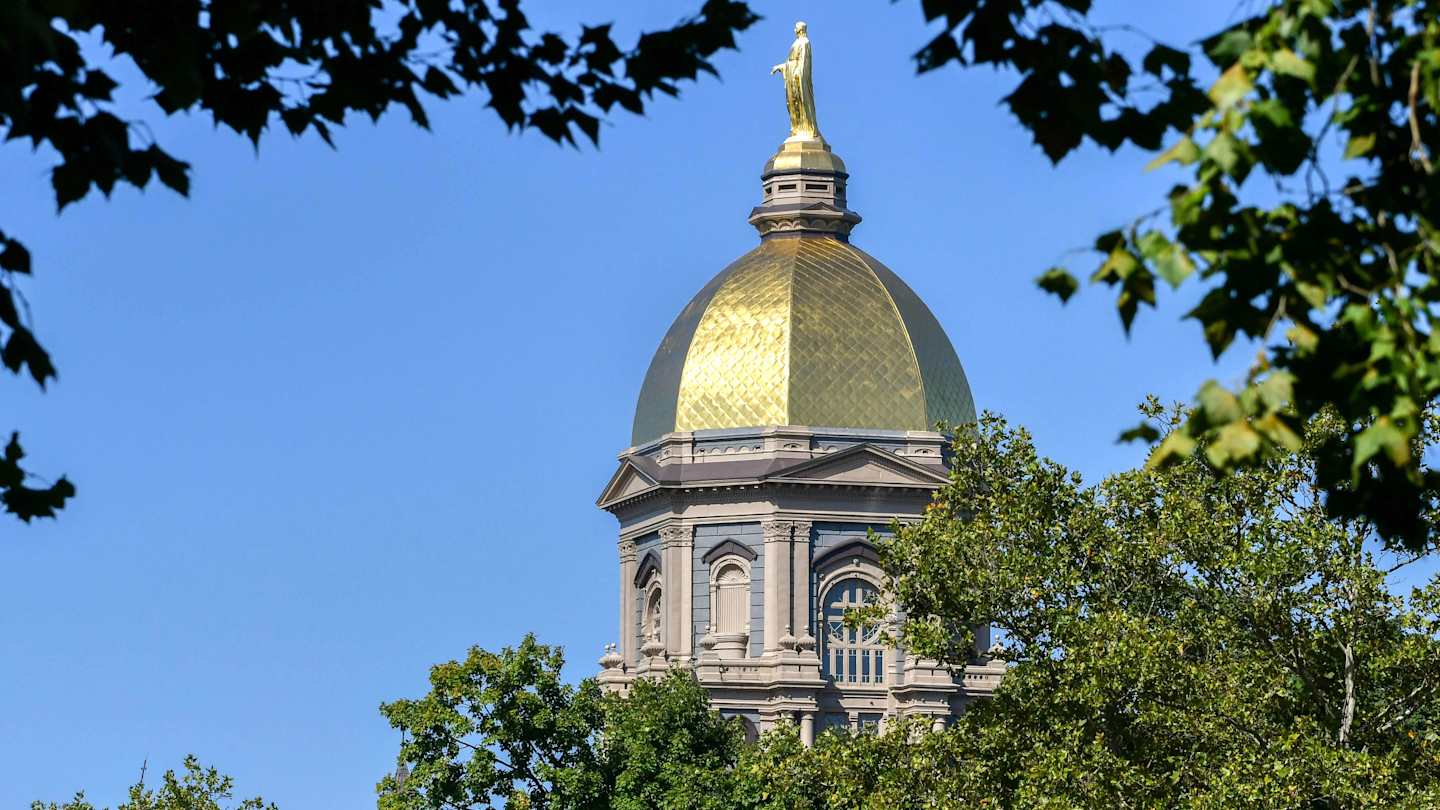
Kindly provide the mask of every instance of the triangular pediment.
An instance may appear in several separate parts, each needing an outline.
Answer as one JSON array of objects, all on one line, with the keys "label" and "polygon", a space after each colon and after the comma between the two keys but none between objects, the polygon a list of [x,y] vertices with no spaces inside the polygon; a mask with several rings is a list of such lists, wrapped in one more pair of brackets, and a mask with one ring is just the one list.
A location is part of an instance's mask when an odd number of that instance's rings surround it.
[{"label": "triangular pediment", "polygon": [[612,504],[657,488],[658,482],[643,472],[634,464],[628,460],[623,461],[603,491],[597,503],[602,509]]},{"label": "triangular pediment", "polygon": [[858,445],[840,452],[814,459],[784,470],[768,480],[779,481],[882,486],[915,486],[934,487],[947,482],[944,472],[911,461],[870,445]]}]

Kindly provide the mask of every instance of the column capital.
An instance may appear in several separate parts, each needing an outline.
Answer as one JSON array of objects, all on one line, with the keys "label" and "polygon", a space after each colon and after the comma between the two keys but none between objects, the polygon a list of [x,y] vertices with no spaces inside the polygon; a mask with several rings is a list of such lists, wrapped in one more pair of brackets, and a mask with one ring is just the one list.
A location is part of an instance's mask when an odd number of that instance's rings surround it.
[{"label": "column capital", "polygon": [[791,522],[793,533],[793,539],[797,541],[808,540],[813,526],[812,520],[796,520]]},{"label": "column capital", "polygon": [[795,525],[795,521],[785,520],[764,520],[761,525],[765,543],[780,542],[788,542],[791,538]]},{"label": "column capital", "polygon": [[693,530],[689,527],[673,525],[666,525],[659,529],[662,548],[682,545],[693,546]]},{"label": "column capital", "polygon": [[621,539],[618,544],[619,555],[621,562],[632,562],[636,559],[637,547],[635,541],[631,539]]}]

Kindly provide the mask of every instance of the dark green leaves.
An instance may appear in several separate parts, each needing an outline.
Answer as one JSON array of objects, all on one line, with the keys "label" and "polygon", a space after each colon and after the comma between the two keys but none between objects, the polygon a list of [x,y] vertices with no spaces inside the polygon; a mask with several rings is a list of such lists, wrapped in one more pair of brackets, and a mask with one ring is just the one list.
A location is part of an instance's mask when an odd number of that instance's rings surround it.
[{"label": "dark green leaves", "polygon": [[[1332,412],[1305,425],[1304,442],[1219,477],[1192,455],[1251,456],[1264,418],[1243,419],[1291,397],[1280,378],[1237,397],[1216,384],[1202,389],[1194,416],[1148,401],[1133,438],[1161,439],[1160,447],[1190,444],[1173,465],[1117,473],[1094,485],[1039,453],[1029,434],[988,413],[953,449],[955,472],[921,522],[901,527],[880,548],[910,651],[966,668],[985,661],[972,644],[955,642],[975,626],[992,625],[1005,643],[990,652],[1008,665],[995,699],[970,707],[953,732],[964,748],[933,760],[935,770],[951,775],[948,796],[954,805],[1000,807],[1428,807],[1440,802],[1440,770],[1432,730],[1440,705],[1440,581],[1418,576],[1416,590],[1397,594],[1386,578],[1428,557],[1380,549],[1366,521],[1336,520],[1315,497],[1316,476],[1332,442],[1348,429]],[[1212,420],[1221,429],[1197,444],[1182,431],[1197,418]]]},{"label": "dark green leaves", "polygon": [[728,807],[730,771],[740,750],[741,732],[737,724],[720,718],[689,671],[677,668],[656,682],[641,678],[630,687],[628,696],[603,695],[593,679],[572,687],[561,678],[562,652],[526,636],[519,646],[494,653],[474,647],[465,659],[432,667],[429,693],[418,700],[401,700],[381,706],[382,713],[408,737],[398,756],[410,772],[403,784],[387,775],[378,786],[381,810],[496,806],[589,808],[630,807]]},{"label": "dark green leaves", "polygon": [[19,465],[25,455],[19,443],[19,434],[13,432],[0,457],[0,502],[5,506],[5,511],[28,523],[36,517],[54,517],[56,512],[64,506],[64,502],[75,495],[75,487],[63,476],[52,484],[33,485],[37,481]]},{"label": "dark green leaves", "polygon": [[1089,11],[1089,2],[1038,0],[924,0],[922,7],[927,20],[944,20],[944,29],[914,56],[919,72],[928,72],[951,63],[1011,68],[1021,76],[1014,90],[1003,100],[1051,161],[1059,161],[1087,140],[1113,151],[1127,142],[1153,149],[1169,130],[1184,131],[1204,100],[1189,78],[1190,55],[1162,44],[1151,48],[1140,67],[1152,76],[1164,78],[1171,96],[1156,104],[1144,104],[1132,94],[1136,70],[1126,58],[1108,48],[1080,16]]},{"label": "dark green leaves", "polygon": [[[448,99],[467,92],[479,94],[507,127],[536,130],[556,143],[599,142],[601,116],[617,105],[638,115],[652,93],[678,94],[678,82],[716,71],[710,60],[720,50],[735,48],[734,35],[758,19],[742,1],[706,0],[699,13],[667,29],[644,33],[628,51],[615,44],[609,25],[583,27],[576,39],[554,32],[534,32],[516,0],[483,0],[459,4],[422,0],[393,7],[375,3],[342,3],[321,13],[309,4],[243,4],[205,3],[158,8],[150,4],[85,0],[54,5],[12,2],[0,9],[0,134],[7,140],[23,137],[60,155],[49,176],[58,211],[85,198],[93,188],[108,196],[119,183],[144,189],[153,179],[184,196],[190,189],[190,165],[156,145],[145,122],[121,120],[109,109],[117,81],[86,60],[93,56],[128,60],[142,73],[146,91],[164,115],[198,111],[258,146],[276,120],[294,137],[312,131],[333,148],[332,126],[343,125],[353,112],[374,120],[399,107],[420,127],[430,126],[422,97]],[[23,246],[0,235],[0,360],[13,373],[27,372],[41,386],[56,373],[48,355],[20,316],[16,288],[2,273],[30,273],[30,256]],[[81,51],[77,32],[95,32],[105,46]]]},{"label": "dark green leaves", "polygon": [[1075,277],[1063,268],[1055,267],[1048,270],[1036,280],[1036,284],[1042,289],[1059,297],[1062,302],[1067,302],[1072,295],[1078,290],[1079,282]]},{"label": "dark green leaves", "polygon": [[[1169,194],[1169,226],[1142,228],[1150,214],[1097,244],[1101,265],[1091,280],[1111,286],[1123,327],[1129,331],[1140,305],[1155,302],[1155,279],[1200,285],[1199,303],[1189,312],[1217,357],[1243,336],[1265,344],[1247,383],[1231,392],[1239,402],[1260,402],[1256,380],[1285,379],[1288,398],[1283,407],[1245,406],[1242,419],[1219,418],[1202,406],[1194,423],[1164,440],[1164,458],[1205,446],[1210,463],[1228,473],[1296,445],[1296,426],[1334,406],[1349,428],[1334,439],[1333,462],[1317,467],[1321,498],[1336,516],[1364,516],[1374,521],[1388,541],[1419,549],[1432,541],[1433,524],[1424,516],[1440,505],[1440,481],[1407,449],[1419,437],[1419,413],[1440,399],[1440,343],[1431,340],[1440,319],[1440,9],[1401,1],[1354,3],[1302,0],[1255,5],[1199,45],[1213,79],[1202,90],[1192,52],[1161,43],[1149,45],[1136,71],[1118,63],[1111,32],[1070,4],[1048,0],[925,0],[926,19],[944,21],[945,29],[918,57],[922,71],[953,62],[1012,68],[1020,77],[1005,102],[1049,158],[1058,160],[1087,140],[1112,149],[1126,142],[1158,153],[1149,166],[1183,170],[1188,177]],[[1074,293],[1053,270],[1041,277],[1041,288],[1065,298]],[[1140,71],[1152,78],[1142,85],[1131,78]]]}]

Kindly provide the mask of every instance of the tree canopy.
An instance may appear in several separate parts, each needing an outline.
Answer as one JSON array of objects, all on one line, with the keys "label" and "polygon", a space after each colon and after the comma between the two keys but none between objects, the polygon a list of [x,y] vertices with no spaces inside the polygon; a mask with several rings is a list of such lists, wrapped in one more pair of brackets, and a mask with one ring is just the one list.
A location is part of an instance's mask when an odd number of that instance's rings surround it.
[{"label": "tree canopy", "polygon": [[[412,775],[402,784],[389,777],[380,784],[382,808],[554,807],[1090,807],[1429,808],[1440,801],[1440,573],[1404,588],[1399,578],[1436,551],[1395,549],[1383,543],[1369,519],[1335,517],[1323,506],[1318,461],[1346,421],[1329,410],[1304,427],[1300,448],[1219,477],[1199,457],[1111,475],[1094,485],[1038,453],[1028,433],[990,414],[954,440],[954,471],[920,521],[877,541],[895,604],[904,618],[897,639],[913,652],[960,668],[983,654],[1008,662],[1008,671],[993,700],[973,704],[950,728],[935,733],[922,721],[893,721],[883,733],[827,731],[808,749],[786,724],[750,744],[708,707],[703,688],[682,668],[656,682],[638,679],[627,696],[603,695],[592,680],[564,687],[559,652],[529,639],[496,655],[481,650],[432,671],[430,695],[382,707],[393,724],[412,736],[399,753]],[[1159,443],[1185,423],[1184,408],[1164,409],[1153,399],[1141,408]],[[972,627],[994,626],[1004,643],[978,654]]]},{"label": "tree canopy", "polygon": [[[956,439],[954,475],[921,521],[881,543],[882,562],[895,579],[895,599],[908,617],[901,635],[917,653],[961,664],[973,655],[971,627],[991,623],[1005,642],[991,653],[1011,665],[993,702],[974,707],[958,723],[990,798],[1004,806],[1034,806],[1050,799],[1063,806],[1427,807],[1440,801],[1440,577],[1406,589],[1394,578],[1434,552],[1387,550],[1366,519],[1337,519],[1326,513],[1316,479],[1319,454],[1347,424],[1328,412],[1306,427],[1300,450],[1218,479],[1196,458],[1166,467],[1122,472],[1088,487],[1070,470],[1039,455],[1027,432],[988,415],[975,433]],[[1183,413],[1165,412],[1152,401],[1143,410],[1161,435],[1181,428]]]},{"label": "tree canopy", "polygon": [[[276,806],[256,797],[233,803],[234,780],[212,767],[205,767],[193,756],[187,756],[183,764],[184,772],[179,776],[172,770],[166,770],[157,789],[146,788],[143,770],[139,781],[128,790],[128,800],[117,806],[114,810],[277,810]],[[38,801],[32,803],[31,810],[97,810],[81,791],[72,800],[62,803],[45,803]]]},{"label": "tree canopy", "polygon": [[[566,682],[563,653],[530,637],[497,653],[473,647],[464,658],[432,667],[427,694],[382,705],[381,712],[403,735],[395,770],[376,785],[381,810],[477,810],[481,808],[757,808],[799,810],[914,807],[1427,808],[1440,804],[1440,573],[1402,588],[1399,577],[1436,552],[1387,547],[1366,518],[1336,518],[1322,505],[1316,459],[1346,422],[1330,411],[1305,426],[1300,449],[1220,477],[1200,457],[1114,474],[1093,485],[1038,452],[1027,432],[991,415],[954,440],[954,471],[921,520],[877,541],[894,603],[873,609],[901,609],[897,640],[912,652],[958,667],[987,655],[1009,664],[994,699],[974,703],[944,731],[932,731],[927,718],[891,720],[882,731],[825,730],[809,748],[786,722],[747,743],[738,720],[721,718],[688,668],[678,666],[658,680],[638,678],[624,694],[605,693],[593,679]],[[220,809],[232,783],[189,759],[183,778],[169,774],[153,793],[138,784],[121,810]],[[1186,417],[1151,400],[1141,409],[1162,442]],[[972,627],[991,623],[1004,642],[977,652]],[[34,805],[35,810],[93,810],[81,795],[66,805]],[[238,806],[260,810],[258,798]]]}]

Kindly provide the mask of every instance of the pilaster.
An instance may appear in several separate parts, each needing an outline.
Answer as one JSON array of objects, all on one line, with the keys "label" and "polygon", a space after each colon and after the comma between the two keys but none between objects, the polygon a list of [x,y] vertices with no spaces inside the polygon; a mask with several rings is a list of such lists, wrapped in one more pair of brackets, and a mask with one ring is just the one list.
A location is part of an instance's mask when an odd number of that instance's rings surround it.
[{"label": "pilaster", "polygon": [[791,542],[793,522],[783,520],[769,520],[762,523],[765,562],[764,603],[764,649],[767,654],[780,651],[779,641],[784,633],[787,624],[790,605],[791,559],[792,555]]},{"label": "pilaster", "polygon": [[792,600],[790,612],[787,622],[791,625],[793,634],[800,640],[810,637],[813,651],[815,634],[812,618],[814,611],[810,595],[812,525],[810,521],[793,521],[792,526],[791,549],[791,578]]},{"label": "pilaster", "polygon": [[664,641],[666,651],[673,656],[690,657],[692,653],[693,529],[687,526],[667,525],[659,530],[661,540],[665,607],[663,623],[666,637]]},{"label": "pilaster", "polygon": [[633,662],[638,652],[634,647],[634,639],[637,634],[636,621],[636,596],[633,581],[635,574],[637,553],[635,541],[628,539],[621,539],[618,544],[620,567],[620,653],[624,662]]}]

